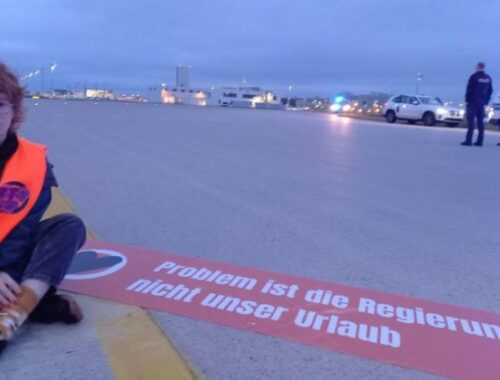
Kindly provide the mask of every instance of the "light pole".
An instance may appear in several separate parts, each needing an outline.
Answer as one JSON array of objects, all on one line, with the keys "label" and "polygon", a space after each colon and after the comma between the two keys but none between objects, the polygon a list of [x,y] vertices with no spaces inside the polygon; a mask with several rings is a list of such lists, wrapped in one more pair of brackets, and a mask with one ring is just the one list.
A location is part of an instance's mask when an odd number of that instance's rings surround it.
[{"label": "light pole", "polygon": [[[36,82],[36,79],[40,73],[40,70],[38,69],[33,72],[33,76],[35,84],[35,88],[37,87],[36,84],[37,80]],[[37,88],[40,89],[40,87]]]},{"label": "light pole", "polygon": [[423,74],[421,73],[417,73],[416,82],[416,95],[419,95],[420,88],[420,84],[423,77]]},{"label": "light pole", "polygon": [[[35,74],[36,73],[32,72],[28,74],[28,88],[30,85],[33,86],[33,82],[32,80],[35,76]],[[33,91],[33,89],[30,90]]]},{"label": "light pole", "polygon": [[29,91],[29,79],[31,78],[32,74],[30,73],[25,75],[20,78],[21,82],[25,82],[26,84],[25,88]]},{"label": "light pole", "polygon": [[55,68],[56,70],[57,65],[56,63],[52,63],[50,66],[51,76],[51,89],[52,91],[56,90],[54,88],[54,79],[53,79]]},{"label": "light pole", "polygon": [[41,92],[44,93],[45,91],[45,79],[44,77],[45,69],[43,66],[40,70],[41,72]]}]

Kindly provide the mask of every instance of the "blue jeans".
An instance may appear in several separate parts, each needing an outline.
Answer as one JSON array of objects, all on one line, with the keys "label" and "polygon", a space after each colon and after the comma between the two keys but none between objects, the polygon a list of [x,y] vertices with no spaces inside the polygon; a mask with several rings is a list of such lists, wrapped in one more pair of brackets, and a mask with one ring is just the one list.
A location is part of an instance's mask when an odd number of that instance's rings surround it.
[{"label": "blue jeans", "polygon": [[478,136],[476,142],[479,146],[483,144],[484,136],[484,128],[485,106],[481,104],[468,103],[466,111],[468,128],[465,142],[470,144],[472,143],[473,133],[474,132],[476,119],[477,119]]},{"label": "blue jeans", "polygon": [[9,270],[9,267],[5,270],[12,278],[18,282],[28,279],[38,279],[56,288],[60,284],[66,273],[76,252],[85,243],[86,231],[83,222],[76,216],[72,214],[61,214],[40,222],[33,233],[32,245],[30,251],[24,261],[24,270],[18,266],[14,269]]}]

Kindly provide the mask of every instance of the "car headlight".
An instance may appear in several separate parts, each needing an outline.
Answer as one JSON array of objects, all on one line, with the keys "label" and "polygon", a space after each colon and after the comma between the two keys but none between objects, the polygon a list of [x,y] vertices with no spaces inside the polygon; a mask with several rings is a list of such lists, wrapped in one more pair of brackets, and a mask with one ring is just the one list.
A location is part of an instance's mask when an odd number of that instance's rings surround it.
[{"label": "car headlight", "polygon": [[443,108],[439,108],[436,110],[437,114],[443,115],[447,113],[447,110]]},{"label": "car headlight", "polygon": [[462,118],[465,114],[465,110],[460,110],[459,113],[459,114]]},{"label": "car headlight", "polygon": [[330,110],[333,112],[337,112],[341,110],[341,106],[342,105],[334,103],[336,104],[334,104],[330,106]]}]

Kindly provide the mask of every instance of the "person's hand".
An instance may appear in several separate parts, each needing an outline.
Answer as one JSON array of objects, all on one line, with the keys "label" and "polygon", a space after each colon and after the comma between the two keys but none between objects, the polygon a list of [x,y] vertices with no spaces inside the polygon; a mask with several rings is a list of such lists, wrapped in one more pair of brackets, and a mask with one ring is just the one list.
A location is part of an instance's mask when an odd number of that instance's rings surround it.
[{"label": "person's hand", "polygon": [[17,301],[18,297],[21,295],[22,291],[19,285],[10,276],[10,275],[5,272],[0,272],[0,306],[5,307],[9,306]]}]

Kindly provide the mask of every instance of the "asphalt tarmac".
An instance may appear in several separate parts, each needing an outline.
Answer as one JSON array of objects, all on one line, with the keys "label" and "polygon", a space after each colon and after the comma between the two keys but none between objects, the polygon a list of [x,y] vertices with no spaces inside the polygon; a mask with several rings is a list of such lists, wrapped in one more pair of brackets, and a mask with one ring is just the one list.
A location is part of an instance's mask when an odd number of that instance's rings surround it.
[{"label": "asphalt tarmac", "polygon": [[[464,130],[378,123],[313,113],[141,104],[46,101],[30,102],[22,135],[47,145],[61,189],[70,198],[82,218],[103,240],[356,286],[499,313],[500,309],[500,176],[498,172],[500,134],[487,132],[484,148],[460,146]],[[164,313],[152,311],[151,315],[197,372],[208,379],[232,379],[433,378],[421,372]],[[103,379],[110,374],[96,369]]]}]

